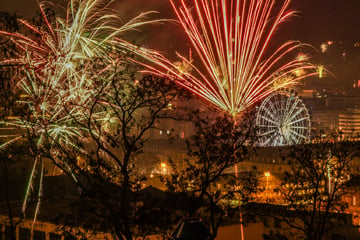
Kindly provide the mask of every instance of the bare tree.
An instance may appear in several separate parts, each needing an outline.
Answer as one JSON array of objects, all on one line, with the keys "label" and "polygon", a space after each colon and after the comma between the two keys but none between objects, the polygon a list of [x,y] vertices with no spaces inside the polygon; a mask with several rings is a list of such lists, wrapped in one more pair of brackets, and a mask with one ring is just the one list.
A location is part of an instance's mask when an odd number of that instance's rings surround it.
[{"label": "bare tree", "polygon": [[[133,239],[146,223],[156,225],[156,223],[146,222],[145,215],[150,217],[152,213],[148,208],[146,215],[137,210],[145,210],[136,206],[137,194],[145,178],[135,171],[136,160],[148,138],[147,133],[150,129],[155,127],[155,122],[162,118],[173,117],[174,109],[168,112],[168,105],[180,96],[180,90],[167,80],[150,76],[137,79],[136,74],[136,66],[129,63],[122,62],[120,68],[108,78],[100,78],[95,81],[96,87],[92,89],[91,100],[87,104],[79,105],[77,101],[67,102],[65,108],[69,118],[68,122],[69,126],[81,130],[81,137],[72,139],[71,144],[64,144],[50,132],[42,132],[48,140],[40,145],[34,144],[33,151],[41,156],[51,160],[59,168],[70,177],[79,188],[82,199],[81,203],[82,207],[86,206],[85,211],[88,219],[94,223],[100,221],[102,226],[110,229],[118,239]],[[36,142],[39,136],[35,136],[30,142]],[[75,108],[82,114],[74,113]],[[169,213],[161,215],[167,217]]]},{"label": "bare tree", "polygon": [[[15,233],[16,225],[20,222],[14,218],[17,217],[11,204],[11,195],[9,187],[9,182],[11,181],[10,168],[16,163],[18,156],[25,153],[22,150],[26,147],[21,144],[17,144],[16,146],[8,147],[6,145],[7,139],[14,133],[14,129],[8,128],[6,126],[6,118],[21,111],[21,107],[15,104],[18,93],[14,89],[16,82],[14,77],[16,73],[16,69],[9,64],[1,63],[5,58],[10,56],[15,45],[11,42],[9,37],[4,36],[0,36],[0,119],[2,122],[0,125],[2,138],[0,140],[0,170],[1,184],[0,188],[2,189],[0,196],[2,201],[6,202],[0,206],[5,206],[5,210],[1,208],[1,211],[6,211],[7,215],[6,223],[9,227],[11,236],[9,237],[15,240],[16,238]],[[17,19],[16,15],[5,12],[0,12],[0,30],[14,32],[18,30]]]},{"label": "bare tree", "polygon": [[[17,223],[18,223],[14,218],[13,207],[12,209],[11,203],[9,185],[9,168],[12,162],[12,158],[13,156],[11,152],[7,151],[6,152],[2,151],[0,153],[0,168],[1,184],[2,194],[0,195],[1,199],[1,201],[5,200],[6,209],[7,215],[8,216],[4,223],[2,224],[8,224],[10,231],[11,236],[10,237],[11,240],[16,240],[15,231]],[[5,210],[5,209],[0,209],[1,211]]]},{"label": "bare tree", "polygon": [[[239,173],[235,170],[236,164],[246,159],[253,148],[255,136],[255,128],[253,122],[253,116],[251,110],[235,120],[232,116],[224,115],[214,110],[198,114],[193,114],[193,120],[195,127],[195,133],[187,143],[188,153],[189,159],[184,159],[185,167],[181,168],[175,163],[173,163],[173,173],[170,179],[164,179],[171,191],[180,191],[188,193],[193,197],[200,200],[200,204],[191,206],[188,214],[194,216],[199,216],[210,224],[211,233],[215,238],[219,228],[226,218],[230,218],[238,211],[239,203],[244,205],[249,199],[251,194],[256,190],[257,184],[257,180],[256,176],[248,172]],[[231,204],[235,201],[238,204]]]},{"label": "bare tree", "polygon": [[299,234],[300,238],[304,237],[309,240],[321,240],[335,232],[334,227],[338,227],[349,223],[345,221],[345,215],[342,215],[347,206],[343,198],[346,193],[346,184],[351,176],[349,170],[350,164],[353,159],[358,153],[358,148],[354,142],[326,142],[319,144],[309,144],[290,147],[284,155],[284,160],[288,161],[291,166],[291,172],[286,172],[282,180],[282,184],[275,190],[280,192],[288,211],[280,212],[275,218],[284,222],[295,232]]}]

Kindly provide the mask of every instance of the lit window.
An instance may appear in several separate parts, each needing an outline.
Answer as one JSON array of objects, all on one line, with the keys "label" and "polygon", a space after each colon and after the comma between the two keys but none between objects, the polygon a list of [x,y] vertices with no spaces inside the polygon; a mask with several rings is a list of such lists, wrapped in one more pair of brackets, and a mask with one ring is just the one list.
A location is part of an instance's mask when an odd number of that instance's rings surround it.
[{"label": "lit window", "polygon": [[356,206],[356,196],[353,196],[353,206]]}]

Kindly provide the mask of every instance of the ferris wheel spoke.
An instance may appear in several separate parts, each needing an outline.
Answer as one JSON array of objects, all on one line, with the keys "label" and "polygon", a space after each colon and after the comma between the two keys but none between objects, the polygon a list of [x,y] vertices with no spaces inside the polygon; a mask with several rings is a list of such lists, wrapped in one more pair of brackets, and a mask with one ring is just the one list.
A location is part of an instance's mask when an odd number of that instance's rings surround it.
[{"label": "ferris wheel spoke", "polygon": [[261,109],[261,111],[263,111],[267,113],[271,112],[272,113],[276,113],[276,111],[277,113],[276,108],[275,109],[273,103],[269,102],[265,102],[267,103],[263,103]]},{"label": "ferris wheel spoke", "polygon": [[290,114],[294,111],[301,101],[299,98],[294,98],[293,96],[289,96],[288,98],[289,102],[289,107],[287,108],[287,112]]},{"label": "ferris wheel spoke", "polygon": [[291,131],[293,134],[294,135],[301,137],[299,138],[307,139],[307,137],[295,131],[291,130]]},{"label": "ferris wheel spoke", "polygon": [[291,134],[289,132],[285,132],[284,134],[283,132],[283,140],[284,140],[282,145],[290,145],[291,143]]},{"label": "ferris wheel spoke", "polygon": [[272,119],[273,121],[277,121],[277,117],[271,112],[270,111],[266,111],[264,115],[263,116],[263,117],[267,117],[267,116],[271,118],[265,118],[268,119]]},{"label": "ferris wheel spoke", "polygon": [[265,136],[270,134],[276,132],[275,128],[274,130],[271,130],[264,133],[261,133],[261,136]]},{"label": "ferris wheel spoke", "polygon": [[296,118],[300,115],[301,117],[301,115],[305,115],[305,113],[306,113],[304,108],[300,107],[299,108],[295,113],[289,113],[288,115],[288,119],[286,120],[291,121],[292,121],[292,119]]},{"label": "ferris wheel spoke", "polygon": [[277,110],[281,110],[281,96],[277,95],[276,96],[276,101],[272,102],[272,103]]},{"label": "ferris wheel spoke", "polygon": [[298,143],[298,139],[295,138],[293,134],[291,134],[290,137],[291,141],[292,140],[294,144]]},{"label": "ferris wheel spoke", "polygon": [[272,138],[267,138],[264,143],[264,145],[268,145],[270,143],[271,139]]},{"label": "ferris wheel spoke", "polygon": [[293,124],[304,121],[304,120],[308,120],[309,119],[307,116],[299,119],[297,119],[291,122],[291,124]]},{"label": "ferris wheel spoke", "polygon": [[300,126],[291,126],[291,129],[301,129],[308,130],[309,128],[308,127]]},{"label": "ferris wheel spoke", "polygon": [[268,125],[259,125],[261,124],[257,125],[257,127],[262,128],[267,128],[265,129],[273,128],[277,128],[280,126]]},{"label": "ferris wheel spoke", "polygon": [[[286,116],[287,116],[286,120],[290,120],[290,121],[297,116],[304,110],[303,108],[298,106],[298,98],[296,102],[294,102],[294,103],[287,113]],[[298,108],[299,108],[295,113],[293,112]]]},{"label": "ferris wheel spoke", "polygon": [[280,98],[277,104],[278,105],[278,109],[277,107],[280,116],[282,116],[279,118],[283,120],[285,115],[283,114],[285,113],[284,108],[285,110],[284,101],[284,96],[280,95]]},{"label": "ferris wheel spoke", "polygon": [[279,124],[280,123],[276,122],[275,121],[265,117],[266,116],[261,116],[262,119],[267,121],[268,122],[273,123],[275,127],[276,126],[279,126]]},{"label": "ferris wheel spoke", "polygon": [[282,135],[278,135],[277,137],[276,135],[276,140],[274,142],[274,146],[282,146],[283,144],[283,139],[284,141],[283,137],[284,138]]},{"label": "ferris wheel spoke", "polygon": [[[273,103],[269,102],[269,105],[270,109],[268,110],[271,110],[266,112],[268,113],[272,112],[270,113],[276,113],[274,114],[279,113],[279,109],[276,108]],[[273,117],[273,119],[276,119],[280,116],[274,116],[276,115],[271,114]]]},{"label": "ferris wheel spoke", "polygon": [[276,146],[277,138],[276,134],[272,136],[271,137],[270,139],[269,137],[267,141],[266,141],[268,145],[266,146]]},{"label": "ferris wheel spoke", "polygon": [[288,112],[291,106],[291,104],[292,100],[290,96],[289,97],[288,95],[287,100],[285,111]]},{"label": "ferris wheel spoke", "polygon": [[[269,134],[264,143],[265,144],[268,146],[275,146],[275,144],[274,144],[276,141],[279,135],[278,131],[276,131],[272,134]],[[266,137],[265,135],[264,137]]]}]

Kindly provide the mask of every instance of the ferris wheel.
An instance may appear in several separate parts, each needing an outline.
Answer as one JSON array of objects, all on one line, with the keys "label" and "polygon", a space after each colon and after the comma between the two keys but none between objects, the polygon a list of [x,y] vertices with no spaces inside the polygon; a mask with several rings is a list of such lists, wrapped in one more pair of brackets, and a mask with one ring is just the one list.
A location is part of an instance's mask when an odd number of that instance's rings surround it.
[{"label": "ferris wheel", "polygon": [[306,142],[310,138],[311,124],[309,114],[305,105],[301,99],[297,96],[296,92],[288,89],[282,89],[275,92],[268,96],[261,104],[257,112],[256,119],[256,124],[258,128],[259,146],[281,146],[299,144]]}]

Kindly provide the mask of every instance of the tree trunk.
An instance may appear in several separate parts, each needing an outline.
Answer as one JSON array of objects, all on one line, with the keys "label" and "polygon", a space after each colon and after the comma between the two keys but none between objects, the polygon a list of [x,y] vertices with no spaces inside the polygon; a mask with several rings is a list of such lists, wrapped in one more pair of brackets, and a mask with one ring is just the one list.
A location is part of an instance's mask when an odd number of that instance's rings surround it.
[{"label": "tree trunk", "polygon": [[15,232],[15,228],[13,218],[12,211],[10,203],[9,193],[8,178],[8,163],[6,163],[4,162],[9,160],[7,159],[5,160],[3,160],[3,166],[4,172],[3,170],[4,176],[4,181],[5,195],[7,208],[9,221],[10,225],[11,240],[16,240]]}]

